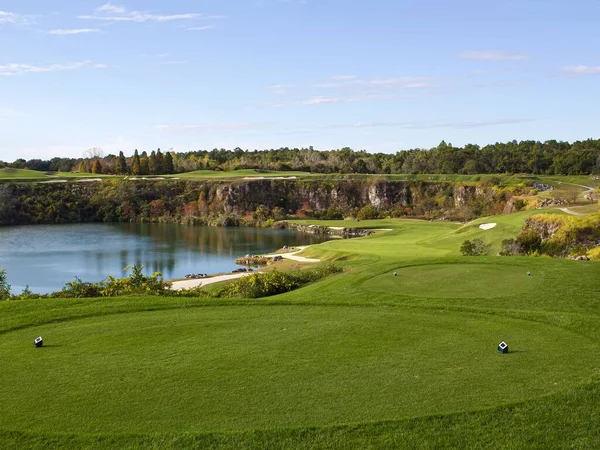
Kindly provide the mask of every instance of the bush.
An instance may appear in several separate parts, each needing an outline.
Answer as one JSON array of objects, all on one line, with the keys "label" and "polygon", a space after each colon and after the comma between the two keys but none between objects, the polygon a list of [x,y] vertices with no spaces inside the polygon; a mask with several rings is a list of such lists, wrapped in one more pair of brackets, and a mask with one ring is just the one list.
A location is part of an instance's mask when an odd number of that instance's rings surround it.
[{"label": "bush", "polygon": [[97,297],[101,296],[101,288],[99,283],[84,282],[76,276],[75,280],[67,283],[65,285],[59,293],[56,293],[52,296],[58,296],[64,298],[88,298]]},{"label": "bush", "polygon": [[542,244],[542,240],[539,234],[532,230],[527,231],[523,232],[517,236],[516,241],[520,245],[522,253],[529,254],[539,252],[541,248]]},{"label": "bush", "polygon": [[276,271],[265,273],[258,273],[245,277],[236,280],[214,293],[214,297],[226,297],[257,298],[266,297],[291,291],[305,284],[316,281],[332,274],[340,272],[342,269],[332,264],[325,264],[311,269],[299,270],[287,272],[280,272]]},{"label": "bush", "polygon": [[118,279],[110,276],[104,281],[95,283],[89,282],[85,282],[76,277],[74,281],[69,282],[65,284],[61,291],[46,295],[30,294],[25,292],[18,297],[18,299],[32,298],[83,298],[106,297],[113,297],[125,295],[162,295],[168,292],[168,284],[164,281],[161,273],[157,272],[150,276],[143,275],[143,266],[134,266],[125,267],[124,271],[132,270],[132,272],[129,276]]},{"label": "bush", "polygon": [[358,211],[357,216],[360,220],[378,219],[380,213],[378,209],[373,205],[366,205]]},{"label": "bush", "polygon": [[517,211],[521,211],[522,210],[527,206],[527,202],[525,200],[521,199],[517,199],[514,203],[513,205],[515,210]]},{"label": "bush", "polygon": [[600,261],[600,247],[596,247],[588,251],[587,255],[590,259],[591,260],[596,261]]},{"label": "bush", "polygon": [[460,250],[462,255],[467,256],[484,256],[488,255],[491,251],[492,246],[488,243],[482,238],[478,238],[473,240],[465,240],[462,244]]},{"label": "bush", "polygon": [[517,256],[522,254],[522,246],[518,243],[516,239],[507,239],[502,241],[502,245],[500,253],[501,256]]}]

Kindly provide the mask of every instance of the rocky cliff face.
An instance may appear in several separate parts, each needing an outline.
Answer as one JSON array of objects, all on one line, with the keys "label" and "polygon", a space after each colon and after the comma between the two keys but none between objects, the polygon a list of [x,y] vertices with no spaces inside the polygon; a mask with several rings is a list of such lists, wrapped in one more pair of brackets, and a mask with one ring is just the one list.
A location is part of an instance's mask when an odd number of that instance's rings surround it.
[{"label": "rocky cliff face", "polygon": [[[28,184],[0,184],[0,225],[21,224],[85,222],[148,221],[223,224],[256,224],[270,218],[280,219],[298,214],[314,217],[326,217],[322,213],[328,210],[341,217],[356,214],[358,210],[369,207],[369,215],[411,216],[433,218],[472,218],[479,215],[501,212],[508,198],[497,199],[490,190],[450,183],[391,181],[359,179],[329,181],[319,180],[261,180],[230,181],[152,181],[108,180],[94,183]],[[243,218],[251,218],[244,223]]]},{"label": "rocky cliff face", "polygon": [[287,211],[295,211],[303,207],[316,211],[334,207],[346,210],[372,205],[378,208],[389,208],[395,206],[411,207],[428,200],[442,197],[448,200],[456,207],[463,206],[475,197],[488,198],[488,194],[483,190],[472,186],[456,185],[449,183],[401,182],[340,181],[336,182],[310,181],[278,181],[258,180],[219,186],[216,192],[216,201],[223,205],[236,206],[248,210],[254,210],[260,205],[283,208]]}]

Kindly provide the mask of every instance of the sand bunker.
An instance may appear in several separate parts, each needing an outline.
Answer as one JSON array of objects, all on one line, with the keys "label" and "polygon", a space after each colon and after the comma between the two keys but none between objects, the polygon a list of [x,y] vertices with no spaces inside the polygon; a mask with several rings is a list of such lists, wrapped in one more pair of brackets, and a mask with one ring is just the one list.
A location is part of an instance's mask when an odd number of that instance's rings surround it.
[{"label": "sand bunker", "polygon": [[495,223],[486,223],[488,224],[483,224],[478,227],[483,230],[488,230],[496,227],[498,225]]}]

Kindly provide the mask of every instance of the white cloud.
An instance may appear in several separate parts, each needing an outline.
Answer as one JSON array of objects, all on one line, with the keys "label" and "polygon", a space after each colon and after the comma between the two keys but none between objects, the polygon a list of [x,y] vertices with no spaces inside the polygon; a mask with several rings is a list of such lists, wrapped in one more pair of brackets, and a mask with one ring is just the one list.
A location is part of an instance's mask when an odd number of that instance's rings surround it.
[{"label": "white cloud", "polygon": [[13,25],[28,25],[34,23],[35,21],[33,16],[25,15],[17,13],[9,12],[0,10],[0,25],[6,24]]},{"label": "white cloud", "polygon": [[48,34],[55,35],[74,35],[81,34],[96,33],[101,31],[99,29],[91,28],[86,28],[84,29],[60,29],[50,30],[49,29]]},{"label": "white cloud", "polygon": [[568,66],[563,68],[564,72],[568,75],[574,76],[579,75],[591,75],[600,74],[600,66],[595,66],[579,65],[577,66]]},{"label": "white cloud", "polygon": [[354,100],[351,98],[344,98],[338,97],[340,98],[322,97],[313,97],[300,102],[304,105],[311,105],[330,104],[334,103],[349,102]]},{"label": "white cloud", "polygon": [[220,16],[213,16],[196,13],[162,14],[155,14],[134,10],[130,11],[126,8],[122,6],[118,6],[108,3],[96,9],[93,15],[88,15],[78,16],[79,19],[104,21],[107,22],[132,22],[136,23],[155,22],[161,23],[175,21],[184,20],[213,19],[220,18]]},{"label": "white cloud", "polygon": [[215,25],[207,25],[205,26],[191,27],[187,28],[187,31],[204,31],[212,29],[216,28],[215,27]]},{"label": "white cloud", "polygon": [[261,122],[241,122],[239,123],[209,124],[187,125],[156,125],[155,130],[163,132],[178,132],[193,131],[216,132],[248,131],[267,128],[267,127],[271,126],[271,123]]},{"label": "white cloud", "polygon": [[102,69],[108,67],[103,64],[94,63],[90,61],[80,61],[82,62],[77,62],[61,64],[53,64],[44,66],[40,65],[34,65],[17,63],[13,63],[2,65],[0,65],[0,76],[14,76],[29,73],[38,73],[62,71],[73,70],[87,68]]},{"label": "white cloud", "polygon": [[126,12],[126,8],[121,6],[114,5],[110,3],[107,3],[95,9],[96,12],[102,12],[118,14],[124,13]]},{"label": "white cloud", "polygon": [[525,61],[531,59],[527,56],[518,54],[514,54],[500,51],[465,51],[457,55],[461,58],[466,59],[488,61]]}]

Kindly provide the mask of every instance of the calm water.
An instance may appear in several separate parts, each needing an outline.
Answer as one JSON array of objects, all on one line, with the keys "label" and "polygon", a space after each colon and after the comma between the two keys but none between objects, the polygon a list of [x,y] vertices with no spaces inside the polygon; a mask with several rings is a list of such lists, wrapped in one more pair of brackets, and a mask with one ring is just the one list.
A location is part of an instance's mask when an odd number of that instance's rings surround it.
[{"label": "calm water", "polygon": [[246,254],[259,254],[269,252],[287,245],[307,245],[322,242],[322,238],[289,230],[256,229],[252,228],[219,228],[164,224],[77,224],[68,225],[0,227],[0,268],[6,268],[13,293],[20,293],[27,284],[35,292],[45,293],[60,290],[65,283],[77,277],[85,281],[100,281],[111,275],[118,277],[123,276],[123,267],[135,264],[145,266],[147,275],[158,270],[167,279],[184,277],[188,273],[210,273],[228,272],[236,268],[235,259]]}]

